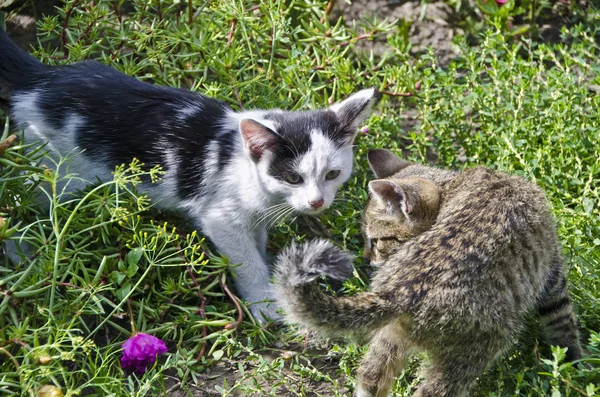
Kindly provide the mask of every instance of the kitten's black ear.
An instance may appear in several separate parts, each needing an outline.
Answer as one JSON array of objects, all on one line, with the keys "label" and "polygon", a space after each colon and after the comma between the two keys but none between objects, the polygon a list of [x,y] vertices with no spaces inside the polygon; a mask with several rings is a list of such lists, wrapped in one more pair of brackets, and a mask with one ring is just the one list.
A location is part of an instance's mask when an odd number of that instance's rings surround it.
[{"label": "kitten's black ear", "polygon": [[277,137],[274,131],[262,124],[252,119],[242,119],[239,125],[239,129],[243,139],[245,147],[248,151],[253,161],[257,162],[261,159],[265,151],[269,150],[276,146],[277,142]]},{"label": "kitten's black ear", "polygon": [[373,107],[379,100],[381,95],[373,88],[362,90],[339,103],[332,105],[329,109],[336,114],[337,118],[341,125],[343,133],[347,134],[346,141],[351,145],[361,124],[369,118]]},{"label": "kitten's black ear", "polygon": [[412,163],[401,158],[391,151],[384,149],[373,149],[368,152],[368,161],[370,166],[377,178],[386,178],[393,175]]},{"label": "kitten's black ear", "polygon": [[413,192],[389,180],[381,179],[369,181],[368,188],[373,197],[387,204],[392,210],[395,208],[400,208],[404,215],[408,218],[413,210],[416,203],[415,202],[416,197],[412,194]]}]

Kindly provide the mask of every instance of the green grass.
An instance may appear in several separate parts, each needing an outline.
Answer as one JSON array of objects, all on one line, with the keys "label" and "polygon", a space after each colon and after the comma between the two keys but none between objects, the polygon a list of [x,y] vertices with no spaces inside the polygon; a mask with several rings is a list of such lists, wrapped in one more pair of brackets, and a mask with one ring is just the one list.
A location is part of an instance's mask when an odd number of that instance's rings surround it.
[{"label": "green grass", "polygon": [[[46,63],[59,64],[94,58],[143,80],[195,90],[223,100],[235,108],[279,107],[289,109],[325,106],[361,88],[373,86],[387,92],[412,96],[386,95],[368,123],[369,133],[357,138],[355,172],[333,207],[318,220],[322,227],[304,218],[274,227],[270,249],[273,254],[292,241],[323,233],[351,252],[361,253],[360,214],[366,198],[365,185],[372,176],[366,164],[366,150],[376,147],[392,148],[413,160],[456,168],[482,164],[526,176],[544,188],[556,214],[569,272],[570,290],[577,309],[589,366],[578,368],[562,361],[562,352],[545,347],[534,320],[511,354],[497,363],[476,385],[473,396],[600,396],[600,180],[600,138],[599,11],[591,7],[584,11],[573,9],[572,24],[563,27],[564,44],[549,44],[505,34],[504,22],[480,24],[466,33],[479,39],[471,47],[463,36],[456,39],[461,54],[447,66],[438,66],[433,51],[416,59],[408,56],[408,46],[401,29],[386,21],[366,21],[354,31],[325,18],[326,1],[232,1],[194,2],[190,10],[185,3],[127,2],[74,0],[65,2],[58,15],[40,21],[40,42],[34,53]],[[56,384],[67,395],[161,395],[179,378],[182,389],[198,390],[209,374],[228,373],[228,381],[207,378],[214,395],[347,395],[354,385],[356,365],[364,349],[354,345],[319,344],[320,349],[301,350],[304,337],[287,328],[260,327],[246,314],[238,329],[233,329],[240,311],[225,286],[229,275],[226,259],[221,258],[181,220],[148,208],[152,204],[134,188],[142,172],[136,162],[115,172],[115,180],[72,195],[62,195],[56,169],[68,166],[68,160],[45,167],[40,164],[43,147],[26,155],[18,141],[0,154],[0,241],[22,232],[36,250],[20,265],[0,264],[0,395],[34,395],[43,384]],[[169,350],[146,375],[125,377],[118,363],[120,345],[128,338],[132,327],[166,339]],[[412,394],[420,381],[419,364],[427,358],[419,355],[399,378],[395,392],[399,396]],[[386,35],[391,52],[383,59],[355,51],[355,42]],[[344,284],[343,289],[350,292],[367,288],[368,279],[360,266],[358,276]],[[35,186],[40,185],[49,197],[51,211],[35,205]],[[11,128],[9,119],[0,141],[7,137]]]}]

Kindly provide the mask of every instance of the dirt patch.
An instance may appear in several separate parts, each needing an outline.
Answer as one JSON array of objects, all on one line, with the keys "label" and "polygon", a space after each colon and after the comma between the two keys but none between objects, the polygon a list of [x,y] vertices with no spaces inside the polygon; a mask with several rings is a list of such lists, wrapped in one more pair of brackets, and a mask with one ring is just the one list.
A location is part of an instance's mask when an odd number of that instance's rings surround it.
[{"label": "dirt patch", "polygon": [[26,50],[30,48],[30,44],[36,40],[36,29],[35,24],[36,20],[34,17],[27,15],[12,15],[6,18],[6,30],[9,35],[17,45]]},{"label": "dirt patch", "polygon": [[[362,19],[375,17],[379,20],[397,21],[398,24],[408,24],[408,39],[411,45],[410,54],[416,56],[425,53],[429,47],[434,49],[440,65],[446,65],[458,52],[451,40],[457,35],[462,34],[462,30],[456,27],[457,18],[452,8],[443,2],[424,3],[420,1],[404,1],[382,0],[377,1],[361,0],[354,0],[350,4],[343,0],[337,0],[332,14],[334,18],[342,16],[347,25],[351,26]],[[380,55],[389,50],[384,38],[380,38],[373,41],[359,43],[357,47],[371,50]]]},{"label": "dirt patch", "polygon": [[344,375],[339,374],[339,362],[336,356],[328,355],[328,349],[313,349],[309,351],[303,351],[301,346],[296,346],[293,350],[273,349],[258,351],[251,356],[246,354],[238,356],[234,359],[222,359],[210,366],[205,373],[195,377],[196,381],[184,385],[175,374],[168,374],[165,383],[168,397],[212,397],[221,396],[226,391],[228,396],[262,396],[269,395],[285,397],[297,396],[301,392],[308,397],[327,397],[343,395],[351,395],[352,390],[345,386],[347,380]]},{"label": "dirt patch", "polygon": [[56,7],[60,5],[60,0],[46,0],[24,1],[19,0],[14,2],[8,8],[1,10],[6,12],[6,31],[16,44],[27,50],[30,49],[31,44],[36,43],[36,21],[45,16],[56,14]]}]

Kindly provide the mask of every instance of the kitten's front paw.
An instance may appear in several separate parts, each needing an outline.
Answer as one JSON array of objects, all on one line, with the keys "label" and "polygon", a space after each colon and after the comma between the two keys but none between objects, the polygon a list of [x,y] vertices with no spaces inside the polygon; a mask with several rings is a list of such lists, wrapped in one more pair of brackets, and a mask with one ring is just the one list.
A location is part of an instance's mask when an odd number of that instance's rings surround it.
[{"label": "kitten's front paw", "polygon": [[351,257],[327,240],[314,240],[302,245],[293,244],[282,252],[278,257],[276,264],[277,278],[279,283],[297,285],[307,284],[321,276],[327,276],[337,280],[344,280],[350,277],[353,272]]},{"label": "kitten's front paw", "polygon": [[270,321],[282,322],[283,316],[276,311],[281,308],[274,302],[257,302],[259,303],[254,303],[249,306],[249,309],[252,315],[259,323],[264,324]]}]

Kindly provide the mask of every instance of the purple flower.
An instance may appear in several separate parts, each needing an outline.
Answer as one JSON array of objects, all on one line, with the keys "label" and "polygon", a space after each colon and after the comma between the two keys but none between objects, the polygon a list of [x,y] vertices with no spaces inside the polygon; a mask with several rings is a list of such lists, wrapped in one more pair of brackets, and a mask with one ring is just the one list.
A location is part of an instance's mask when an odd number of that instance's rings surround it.
[{"label": "purple flower", "polygon": [[122,345],[123,351],[123,355],[121,359],[121,364],[122,368],[131,370],[139,374],[143,374],[146,370],[147,366],[155,362],[157,354],[167,353],[167,347],[163,341],[151,335],[143,333],[137,333],[131,337]]},{"label": "purple flower", "polygon": [[507,3],[508,0],[496,0],[497,5],[500,7],[506,3]]}]

